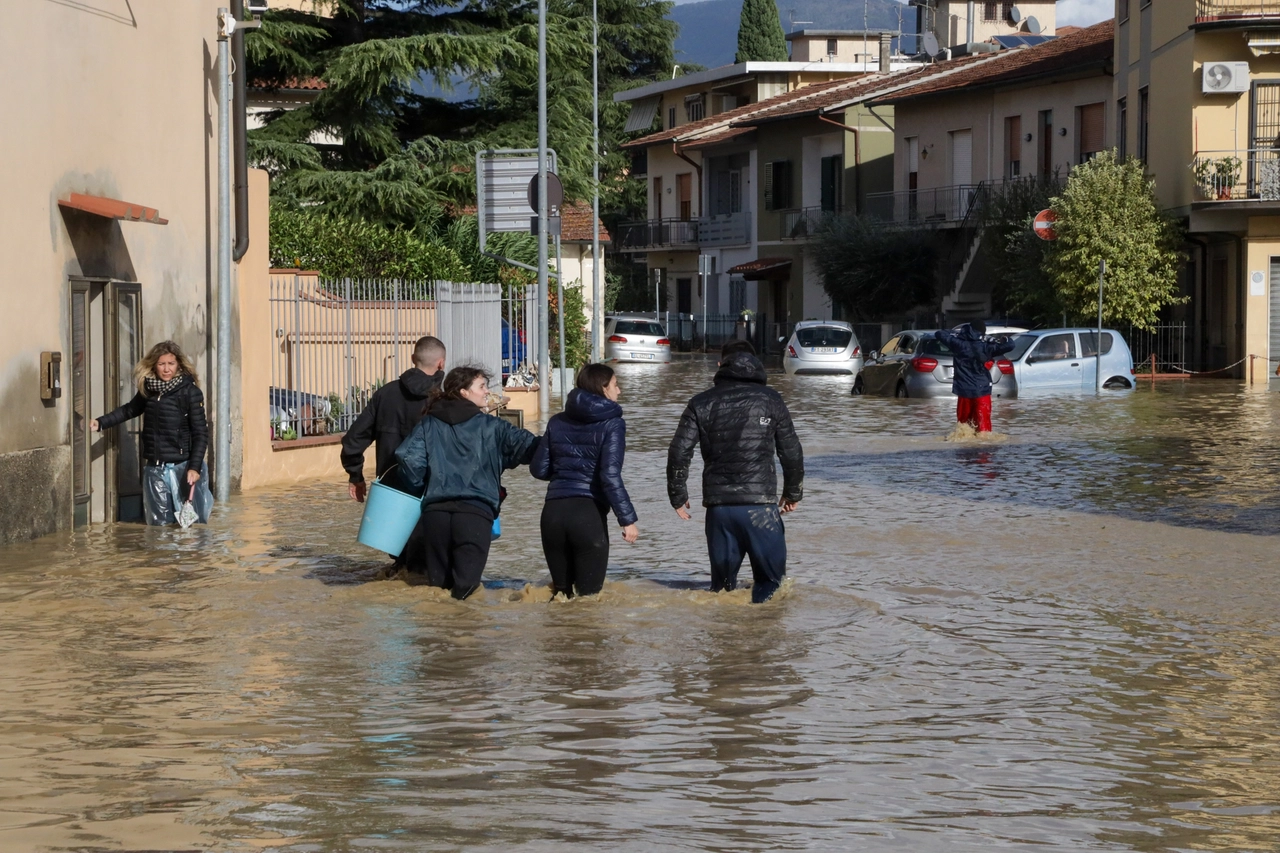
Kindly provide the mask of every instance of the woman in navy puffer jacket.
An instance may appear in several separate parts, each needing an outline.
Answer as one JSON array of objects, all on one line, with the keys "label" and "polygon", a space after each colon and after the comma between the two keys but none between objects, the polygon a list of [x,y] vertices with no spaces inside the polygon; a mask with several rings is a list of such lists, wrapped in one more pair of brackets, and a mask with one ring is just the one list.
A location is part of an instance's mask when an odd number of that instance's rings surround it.
[{"label": "woman in navy puffer jacket", "polygon": [[542,544],[552,578],[553,595],[561,592],[567,597],[596,594],[602,590],[609,554],[607,514],[611,507],[623,531],[623,539],[631,544],[638,538],[637,517],[621,477],[625,448],[625,422],[617,401],[620,391],[613,369],[604,364],[590,364],[579,373],[575,389],[568,396],[565,412],[551,417],[529,468],[534,477],[550,481],[541,520]]}]

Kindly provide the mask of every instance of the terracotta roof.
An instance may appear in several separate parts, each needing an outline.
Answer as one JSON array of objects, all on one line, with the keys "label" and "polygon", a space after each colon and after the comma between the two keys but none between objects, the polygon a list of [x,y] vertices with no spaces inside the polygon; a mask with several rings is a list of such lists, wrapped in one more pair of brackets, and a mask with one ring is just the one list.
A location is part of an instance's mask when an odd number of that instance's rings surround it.
[{"label": "terracotta roof", "polygon": [[59,200],[58,205],[63,208],[78,210],[109,219],[144,222],[164,225],[168,223],[167,219],[161,217],[157,209],[112,198],[76,193],[72,192],[67,200]]},{"label": "terracotta roof", "polygon": [[248,87],[253,89],[268,90],[298,90],[321,91],[327,89],[327,85],[321,78],[315,77],[307,78],[287,78],[283,80],[266,80],[262,79],[249,81]]},{"label": "terracotta roof", "polygon": [[813,97],[834,87],[849,84],[848,77],[837,80],[810,84],[798,89],[771,97],[753,104],[749,104],[693,122],[647,135],[626,143],[621,147],[628,148],[647,147],[665,142],[681,142],[707,132],[722,130],[732,122],[757,112],[793,102],[799,102]]},{"label": "terracotta roof", "polygon": [[[1034,46],[1008,50],[986,55],[990,58],[958,73],[943,76],[935,75],[917,85],[872,99],[871,103],[888,104],[965,89],[993,86],[1084,69],[1094,64],[1101,65],[1110,61],[1113,53],[1114,21],[1109,20]],[[967,57],[937,64],[939,68],[951,67],[970,58]]]},{"label": "terracotta roof", "polygon": [[692,141],[683,144],[682,148],[686,150],[696,150],[736,140],[745,142],[742,138],[753,134],[755,129],[747,127],[739,128],[732,125],[730,128],[719,130],[708,135],[702,136]]},{"label": "terracotta roof", "polygon": [[[591,205],[586,203],[575,203],[561,208],[561,240],[567,242],[591,242],[593,237],[591,228],[592,214]],[[611,243],[611,236],[601,221],[596,220],[599,238],[602,243]]]}]

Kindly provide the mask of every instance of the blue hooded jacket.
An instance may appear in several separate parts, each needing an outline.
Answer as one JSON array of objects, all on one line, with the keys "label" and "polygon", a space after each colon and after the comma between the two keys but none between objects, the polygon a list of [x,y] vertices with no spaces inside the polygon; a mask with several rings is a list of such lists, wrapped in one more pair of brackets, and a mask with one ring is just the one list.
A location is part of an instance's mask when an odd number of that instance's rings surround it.
[{"label": "blue hooded jacket", "polygon": [[958,332],[943,330],[935,331],[934,337],[945,344],[953,353],[953,376],[952,391],[957,397],[976,398],[991,395],[992,385],[986,364],[1013,349],[1013,343],[991,341],[976,333],[969,324],[964,324]]},{"label": "blue hooded jacket", "polygon": [[565,412],[554,416],[550,419],[530,465],[530,470],[535,479],[550,480],[546,500],[574,497],[590,497],[599,504],[611,507],[620,526],[626,526],[637,522],[637,516],[621,477],[625,451],[625,423],[620,405],[602,396],[576,388],[568,396]]},{"label": "blue hooded jacket", "polygon": [[422,500],[424,506],[440,502],[463,501],[484,506],[496,517],[500,507],[499,487],[502,472],[530,461],[539,438],[532,433],[514,426],[504,419],[486,415],[470,401],[445,398],[436,401],[396,451],[401,481],[414,495],[425,490]]}]

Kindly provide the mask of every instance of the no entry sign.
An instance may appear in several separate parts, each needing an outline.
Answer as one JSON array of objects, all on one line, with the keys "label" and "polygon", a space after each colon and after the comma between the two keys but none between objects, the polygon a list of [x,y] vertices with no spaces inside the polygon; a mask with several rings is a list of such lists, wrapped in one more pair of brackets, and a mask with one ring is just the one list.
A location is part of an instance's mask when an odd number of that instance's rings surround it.
[{"label": "no entry sign", "polygon": [[1056,221],[1056,214],[1050,209],[1045,209],[1038,213],[1033,220],[1033,231],[1041,240],[1054,240],[1057,236],[1054,224]]}]

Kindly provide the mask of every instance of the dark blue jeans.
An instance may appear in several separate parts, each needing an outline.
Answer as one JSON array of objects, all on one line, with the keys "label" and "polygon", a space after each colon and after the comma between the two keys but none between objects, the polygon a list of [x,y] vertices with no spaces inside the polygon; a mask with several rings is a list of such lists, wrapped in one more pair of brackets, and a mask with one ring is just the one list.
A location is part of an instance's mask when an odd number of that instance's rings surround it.
[{"label": "dark blue jeans", "polygon": [[749,556],[753,574],[752,603],[761,603],[770,599],[786,575],[786,552],[785,530],[778,506],[769,504],[754,505],[729,505],[708,507],[705,525],[711,568],[711,591],[735,590],[738,575],[744,556]]}]

